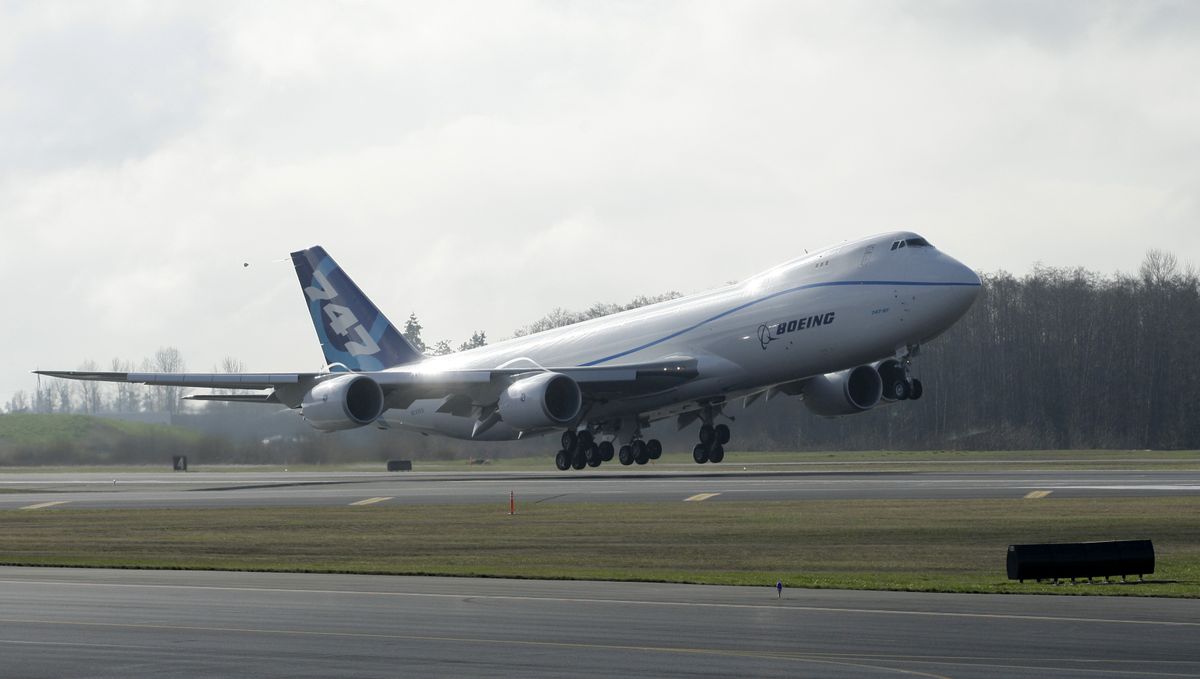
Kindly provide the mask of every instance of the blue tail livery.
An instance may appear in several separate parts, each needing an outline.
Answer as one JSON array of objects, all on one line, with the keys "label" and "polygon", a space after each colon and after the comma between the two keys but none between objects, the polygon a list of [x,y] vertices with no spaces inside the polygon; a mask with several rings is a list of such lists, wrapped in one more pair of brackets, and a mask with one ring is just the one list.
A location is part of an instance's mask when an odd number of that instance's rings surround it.
[{"label": "blue tail livery", "polygon": [[340,365],[353,372],[374,371],[420,361],[423,357],[319,245],[290,254],[328,365]]}]

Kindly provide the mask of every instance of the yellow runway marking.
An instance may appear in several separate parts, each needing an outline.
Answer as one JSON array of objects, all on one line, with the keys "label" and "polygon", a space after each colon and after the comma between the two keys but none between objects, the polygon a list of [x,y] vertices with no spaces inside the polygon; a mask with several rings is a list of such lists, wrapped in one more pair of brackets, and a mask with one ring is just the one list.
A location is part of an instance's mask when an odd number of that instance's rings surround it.
[{"label": "yellow runway marking", "polygon": [[385,501],[392,499],[394,497],[374,497],[350,503],[350,506],[359,506],[368,505]]},{"label": "yellow runway marking", "polygon": [[25,510],[30,510],[50,507],[60,505],[66,504],[70,501],[50,501],[52,502],[47,502],[30,505],[19,508]]},{"label": "yellow runway marking", "polygon": [[1038,491],[1033,491],[1025,495],[1023,499],[1037,499],[1044,498],[1050,495],[1053,491],[1045,490],[1036,490]]},{"label": "yellow runway marking", "polygon": [[694,502],[698,502],[706,500],[716,496],[720,495],[720,493],[700,493],[687,498],[683,501]]}]

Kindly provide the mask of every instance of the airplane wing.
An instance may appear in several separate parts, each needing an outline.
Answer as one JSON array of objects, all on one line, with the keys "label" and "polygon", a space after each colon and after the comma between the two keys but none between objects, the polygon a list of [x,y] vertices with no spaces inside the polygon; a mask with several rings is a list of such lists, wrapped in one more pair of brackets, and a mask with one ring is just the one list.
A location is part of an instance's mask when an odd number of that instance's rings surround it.
[{"label": "airplane wing", "polygon": [[169,386],[236,389],[267,389],[287,385],[295,385],[315,380],[323,373],[183,373],[52,371],[36,370],[36,374],[60,378],[89,381],[126,382],[157,386]]},{"label": "airplane wing", "polygon": [[650,393],[674,387],[698,376],[697,361],[689,356],[655,362],[609,366],[573,367],[542,367],[458,369],[440,371],[423,369],[418,365],[408,369],[394,369],[379,371],[308,373],[171,373],[137,372],[33,371],[37,374],[60,378],[90,381],[128,382],[156,386],[172,386],[220,389],[275,390],[272,394],[262,397],[237,395],[199,395],[188,397],[194,400],[224,400],[241,402],[284,403],[295,408],[311,386],[322,380],[349,374],[366,376],[377,382],[383,391],[388,407],[403,408],[420,399],[447,398],[446,412],[452,412],[475,405],[493,403],[502,391],[520,377],[548,371],[567,375],[576,381],[584,395],[594,399]]}]

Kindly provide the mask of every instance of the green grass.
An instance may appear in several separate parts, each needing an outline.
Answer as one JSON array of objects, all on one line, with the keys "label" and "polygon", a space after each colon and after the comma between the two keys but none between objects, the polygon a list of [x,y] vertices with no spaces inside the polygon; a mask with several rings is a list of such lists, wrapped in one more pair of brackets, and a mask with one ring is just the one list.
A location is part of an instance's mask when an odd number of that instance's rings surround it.
[{"label": "green grass", "polygon": [[[1200,597],[1200,498],[1144,498],[1009,500],[908,500],[519,505],[517,516],[508,516],[501,505],[408,506],[380,504],[362,507],[138,510],[33,510],[0,512],[0,561],[7,564],[153,568],[183,568],[659,581],[766,586],[781,577],[788,586],[964,592],[1000,592]],[[1157,549],[1158,569],[1151,582],[1134,585],[1023,585],[1004,579],[1006,545],[1013,543],[1151,537]]]},{"label": "green grass", "polygon": [[118,439],[124,437],[164,437],[176,441],[192,443],[200,441],[202,437],[199,433],[167,425],[132,422],[74,414],[47,414],[12,413],[0,415],[0,444],[12,446],[39,446],[85,442],[97,439]]}]

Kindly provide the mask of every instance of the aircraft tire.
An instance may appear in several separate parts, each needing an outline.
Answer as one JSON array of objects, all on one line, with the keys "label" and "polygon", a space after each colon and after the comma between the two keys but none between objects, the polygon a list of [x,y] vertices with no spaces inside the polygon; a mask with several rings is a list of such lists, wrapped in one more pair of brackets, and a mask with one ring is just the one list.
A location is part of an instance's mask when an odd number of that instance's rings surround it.
[{"label": "aircraft tire", "polygon": [[708,460],[708,451],[706,446],[702,443],[696,445],[693,450],[693,459],[698,464],[705,464]]},{"label": "aircraft tire", "polygon": [[662,447],[661,442],[656,439],[650,439],[646,444],[647,451],[651,460],[655,460],[660,459],[662,452]]},{"label": "aircraft tire", "polygon": [[572,459],[572,468],[576,470],[582,470],[587,464],[587,456],[581,451],[576,451]]},{"label": "aircraft tire", "polygon": [[601,453],[598,444],[592,443],[582,447],[585,458],[589,464],[594,460],[597,461],[602,461]]},{"label": "aircraft tire", "polygon": [[586,450],[588,446],[592,445],[594,441],[592,433],[586,430],[580,430],[577,435],[578,443],[582,448]]},{"label": "aircraft tire", "polygon": [[716,444],[723,445],[728,443],[731,437],[731,432],[729,427],[724,424],[717,424],[714,428],[716,439]]},{"label": "aircraft tire", "polygon": [[718,443],[713,445],[708,452],[708,461],[712,463],[720,463],[724,457],[724,450],[722,445]]},{"label": "aircraft tire", "polygon": [[634,454],[632,448],[626,445],[621,447],[618,454],[619,460],[621,464],[627,466],[633,464],[634,460]]},{"label": "aircraft tire", "polygon": [[919,379],[914,378],[911,382],[911,388],[909,398],[912,400],[919,400],[923,394],[923,385]]},{"label": "aircraft tire", "polygon": [[612,460],[614,456],[614,447],[611,441],[604,441],[599,444],[599,448],[601,456],[601,460],[604,462],[608,462]]},{"label": "aircraft tire", "polygon": [[571,458],[565,450],[559,450],[555,457],[555,464],[558,470],[565,471],[571,467]]},{"label": "aircraft tire", "polygon": [[634,455],[635,462],[639,465],[644,465],[650,461],[649,451],[647,449],[646,443],[640,440],[635,440],[631,445]]},{"label": "aircraft tire", "polygon": [[711,444],[715,439],[715,429],[711,426],[706,424],[701,427],[699,433],[699,440],[702,445],[707,446]]},{"label": "aircraft tire", "polygon": [[587,463],[589,467],[596,468],[602,464],[603,460],[600,454],[598,453],[590,457]]},{"label": "aircraft tire", "polygon": [[565,430],[561,437],[561,441],[562,449],[568,451],[572,451],[575,449],[577,441],[577,436],[575,431],[571,430]]}]

